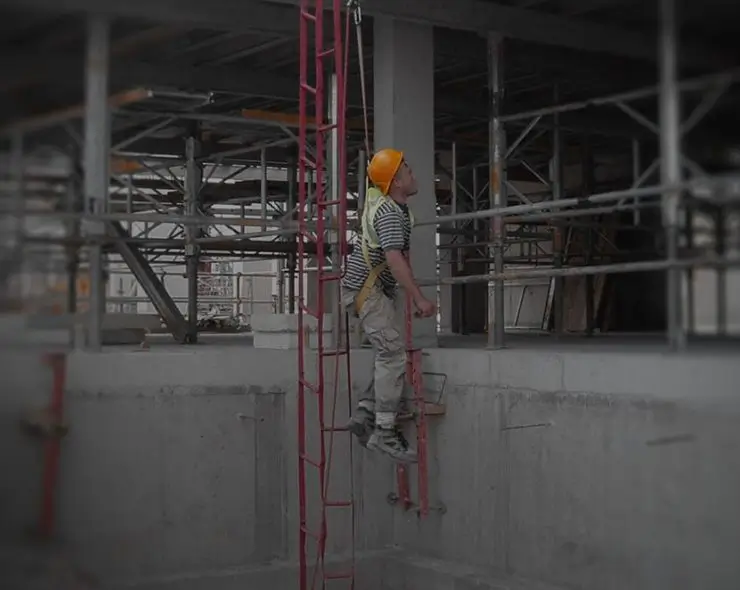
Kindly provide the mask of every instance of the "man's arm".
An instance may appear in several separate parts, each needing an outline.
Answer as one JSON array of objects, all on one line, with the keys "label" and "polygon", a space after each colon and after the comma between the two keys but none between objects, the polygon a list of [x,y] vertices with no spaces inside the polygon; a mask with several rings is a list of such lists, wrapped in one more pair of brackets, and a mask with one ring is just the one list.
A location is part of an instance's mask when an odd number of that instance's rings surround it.
[{"label": "man's arm", "polygon": [[397,249],[395,250],[389,250],[385,251],[385,257],[389,267],[393,275],[404,290],[412,296],[413,300],[417,302],[424,298],[420,289],[414,279],[412,270],[403,252]]},{"label": "man's arm", "polygon": [[411,267],[403,251],[405,245],[404,234],[404,221],[403,214],[399,211],[393,210],[379,212],[374,221],[374,225],[380,245],[384,252],[387,263],[394,277],[406,292],[410,294],[414,302],[418,304],[426,300],[415,281]]}]

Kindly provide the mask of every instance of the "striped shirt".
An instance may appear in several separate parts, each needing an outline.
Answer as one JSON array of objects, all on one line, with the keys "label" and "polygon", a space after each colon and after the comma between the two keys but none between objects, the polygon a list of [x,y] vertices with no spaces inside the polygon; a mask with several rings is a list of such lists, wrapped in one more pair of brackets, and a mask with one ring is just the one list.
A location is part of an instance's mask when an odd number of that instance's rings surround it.
[{"label": "striped shirt", "polygon": [[[401,251],[405,253],[409,251],[412,225],[408,206],[404,204],[397,204],[389,201],[381,205],[376,212],[373,223],[380,247],[368,249],[370,261],[373,267],[385,262],[385,253],[394,250]],[[364,258],[361,243],[357,243],[347,260],[346,271],[342,281],[342,287],[353,290],[360,290],[368,276],[370,270]],[[397,288],[397,282],[388,267],[379,276],[382,289],[387,296],[393,298]]]}]

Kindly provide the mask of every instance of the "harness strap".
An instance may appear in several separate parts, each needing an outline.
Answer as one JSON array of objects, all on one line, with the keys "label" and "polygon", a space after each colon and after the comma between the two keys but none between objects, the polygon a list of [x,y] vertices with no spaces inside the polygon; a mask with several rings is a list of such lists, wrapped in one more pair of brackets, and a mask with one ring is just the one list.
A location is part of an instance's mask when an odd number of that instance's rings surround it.
[{"label": "harness strap", "polygon": [[358,316],[359,315],[376,282],[379,277],[388,267],[387,261],[371,268],[369,274],[355,300],[355,310]]}]

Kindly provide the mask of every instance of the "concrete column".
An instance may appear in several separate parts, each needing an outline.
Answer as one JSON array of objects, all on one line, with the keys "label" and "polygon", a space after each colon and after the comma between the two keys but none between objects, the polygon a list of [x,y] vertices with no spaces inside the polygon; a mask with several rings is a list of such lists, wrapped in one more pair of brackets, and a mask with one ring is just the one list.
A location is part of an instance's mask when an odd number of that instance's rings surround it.
[{"label": "concrete column", "polygon": [[[420,192],[411,200],[411,207],[417,221],[426,221],[436,217],[434,146],[434,72],[433,27],[378,16],[374,22],[374,134],[375,148],[392,147],[403,151],[418,180]],[[422,280],[436,275],[436,226],[415,227],[412,237],[411,259],[414,275]],[[414,321],[414,342],[416,346],[424,347],[437,346],[436,318]],[[432,301],[436,300],[436,287],[425,287],[425,295]]]}]

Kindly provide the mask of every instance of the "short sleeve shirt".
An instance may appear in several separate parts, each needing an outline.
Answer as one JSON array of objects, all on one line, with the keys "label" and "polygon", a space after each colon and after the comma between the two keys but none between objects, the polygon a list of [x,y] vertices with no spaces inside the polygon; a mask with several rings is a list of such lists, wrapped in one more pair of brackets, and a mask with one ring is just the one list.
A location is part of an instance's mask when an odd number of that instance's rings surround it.
[{"label": "short sleeve shirt", "polygon": [[[410,248],[411,228],[411,220],[408,206],[388,201],[378,208],[373,221],[373,226],[377,236],[380,247],[376,248],[369,248],[369,258],[373,267],[383,263],[385,259],[385,253],[394,250],[406,253]],[[348,258],[346,270],[342,283],[345,288],[356,290],[361,289],[370,272],[364,258],[361,246],[357,244]],[[390,297],[394,296],[397,289],[397,282],[387,267],[380,275],[379,280],[384,293]]]}]

